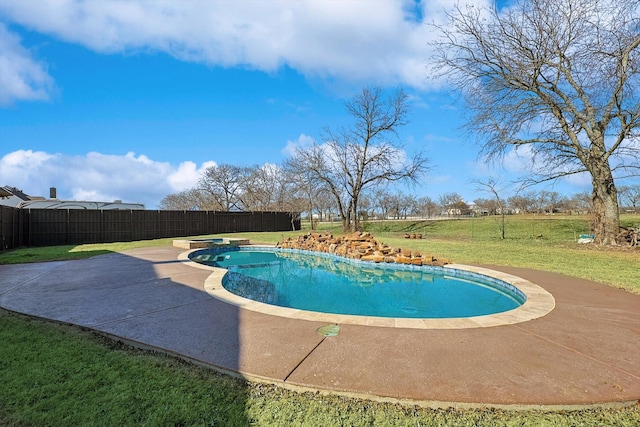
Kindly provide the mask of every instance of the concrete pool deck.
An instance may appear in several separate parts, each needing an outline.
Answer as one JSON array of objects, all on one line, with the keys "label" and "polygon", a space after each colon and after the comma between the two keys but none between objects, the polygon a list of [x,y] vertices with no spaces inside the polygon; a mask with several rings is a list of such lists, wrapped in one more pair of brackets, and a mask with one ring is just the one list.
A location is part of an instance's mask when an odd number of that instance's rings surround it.
[{"label": "concrete pool deck", "polygon": [[203,287],[212,271],[192,267],[177,257],[185,250],[173,247],[154,247],[96,256],[85,260],[0,266],[0,307],[17,312],[86,327],[138,346],[156,349],[227,372],[238,373],[251,380],[267,381],[293,389],[318,390],[376,399],[407,402],[434,407],[514,407],[581,408],[593,405],[616,406],[631,405],[640,400],[640,297],[609,286],[552,273],[509,267],[489,267],[533,282],[553,294],[556,308],[543,317],[510,325],[465,329],[412,329],[343,324],[338,336],[322,336],[316,331],[328,323],[289,318],[248,310],[211,297]]}]

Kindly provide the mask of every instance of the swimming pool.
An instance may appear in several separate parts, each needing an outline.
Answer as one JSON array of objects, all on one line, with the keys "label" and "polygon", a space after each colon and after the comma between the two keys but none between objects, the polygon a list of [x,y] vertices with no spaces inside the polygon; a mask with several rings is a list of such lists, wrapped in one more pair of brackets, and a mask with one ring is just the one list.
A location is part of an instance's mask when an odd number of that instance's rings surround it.
[{"label": "swimming pool", "polygon": [[527,299],[526,295],[513,285],[498,279],[479,274],[441,267],[421,267],[363,262],[321,253],[286,249],[242,247],[244,248],[208,249],[194,252],[188,257],[193,261],[227,270],[222,279],[222,286],[232,294],[270,305],[314,312],[387,318],[428,319],[465,318],[506,312],[520,307]]}]

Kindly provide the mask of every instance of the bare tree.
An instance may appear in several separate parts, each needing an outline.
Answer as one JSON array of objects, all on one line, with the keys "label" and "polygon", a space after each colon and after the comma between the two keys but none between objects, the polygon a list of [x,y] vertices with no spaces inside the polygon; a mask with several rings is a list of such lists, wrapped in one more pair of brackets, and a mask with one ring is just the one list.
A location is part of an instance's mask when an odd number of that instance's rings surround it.
[{"label": "bare tree", "polygon": [[198,189],[204,192],[215,201],[218,206],[224,211],[243,210],[240,197],[246,169],[241,167],[228,164],[209,166],[204,172],[199,181],[198,185]]},{"label": "bare tree", "polygon": [[322,182],[335,198],[344,231],[355,231],[361,229],[359,217],[359,200],[363,190],[376,185],[404,180],[417,181],[426,170],[428,160],[419,152],[407,158],[399,142],[390,139],[397,140],[397,130],[407,124],[408,108],[408,97],[401,89],[386,98],[381,87],[370,87],[364,89],[345,104],[347,110],[354,120],[353,125],[349,128],[334,132],[328,129],[321,144],[314,143],[310,148],[298,148],[290,161],[303,166],[311,173],[315,180]]},{"label": "bare tree", "polygon": [[516,195],[509,197],[507,201],[509,206],[515,211],[523,214],[528,213],[534,210],[535,202],[535,198],[531,196],[531,192],[523,195]]},{"label": "bare tree", "polygon": [[547,199],[548,203],[546,209],[549,213],[553,213],[557,211],[560,211],[563,206],[566,205],[566,197],[555,191],[552,191],[547,193]]},{"label": "bare tree", "polygon": [[640,42],[638,0],[518,0],[505,10],[456,7],[446,24],[438,27],[442,36],[434,45],[437,51],[435,62],[441,76],[447,76],[466,96],[472,117],[467,128],[478,136],[483,146],[482,153],[497,160],[511,148],[528,148],[537,167],[532,181],[540,182],[586,171],[591,176],[595,239],[597,243],[614,245],[620,227],[614,173],[638,173],[640,148],[637,142],[640,114],[637,89],[640,78]]},{"label": "bare tree", "polygon": [[389,191],[385,189],[377,189],[373,194],[373,204],[378,213],[377,215],[379,219],[388,219],[389,213],[393,210],[395,203],[393,195]]},{"label": "bare tree", "polygon": [[271,210],[282,211],[286,210],[284,207],[285,200],[291,196],[292,182],[283,168],[274,164],[268,163],[263,165],[244,168],[240,185],[236,194],[244,210],[251,211],[266,211]]},{"label": "bare tree", "polygon": [[479,199],[474,199],[473,203],[479,208],[482,214],[497,215],[500,211],[500,207],[496,200],[491,199],[477,198]]},{"label": "bare tree", "polygon": [[588,213],[591,206],[591,196],[586,192],[582,192],[584,193],[579,193],[575,194],[568,199],[567,200],[567,205],[570,210],[576,213]]},{"label": "bare tree", "polygon": [[454,192],[449,192],[451,193],[446,193],[439,198],[439,203],[443,208],[446,212],[448,216],[453,215],[458,216],[467,213],[469,208],[467,203],[464,200],[462,196]]},{"label": "bare tree", "polygon": [[394,193],[387,192],[384,202],[386,205],[386,220],[390,217],[393,219],[401,219],[401,194],[397,193],[393,194]]},{"label": "bare tree", "polygon": [[429,197],[425,196],[420,198],[417,202],[419,211],[423,218],[431,218],[438,208],[438,204]]},{"label": "bare tree", "polygon": [[336,212],[335,207],[335,202],[330,192],[325,188],[321,188],[316,194],[314,201],[314,207],[318,212],[320,221],[324,221],[326,220],[333,221],[333,214]]},{"label": "bare tree", "polygon": [[296,220],[304,207],[301,203],[301,196],[296,193],[299,188],[299,183],[281,166],[268,163],[260,166],[244,167],[226,164],[214,166],[206,169],[200,177],[197,187],[184,191],[166,196],[162,201],[160,205],[162,209],[197,210],[216,210],[229,211],[236,210],[273,211],[292,212]]},{"label": "bare tree", "polygon": [[284,169],[291,188],[289,195],[293,196],[305,201],[304,207],[301,211],[307,211],[311,224],[312,229],[316,229],[316,221],[313,220],[314,212],[317,210],[319,214],[319,219],[322,220],[322,209],[326,208],[326,198],[321,197],[328,192],[324,183],[316,179],[314,174],[304,165],[291,158],[285,161]]},{"label": "bare tree", "polygon": [[373,201],[369,192],[367,191],[363,191],[359,199],[359,206],[358,217],[365,221],[369,220],[370,216],[373,216]]},{"label": "bare tree", "polygon": [[416,210],[416,201],[414,197],[404,193],[400,192],[395,195],[398,201],[398,219],[407,219],[408,215]]},{"label": "bare tree", "polygon": [[168,195],[161,200],[159,207],[163,210],[205,210],[210,209],[210,202],[204,193],[196,189],[191,189]]},{"label": "bare tree", "polygon": [[501,214],[501,224],[499,224],[499,230],[501,235],[501,239],[504,240],[505,238],[505,222],[506,208],[502,198],[501,199],[500,194],[503,190],[500,186],[499,180],[495,178],[488,178],[485,180],[474,180],[473,182],[483,191],[488,192],[493,195],[495,202],[496,207],[495,212]]},{"label": "bare tree", "polygon": [[632,207],[634,212],[637,212],[640,205],[640,185],[633,185],[629,186],[625,186],[620,188],[620,197],[623,203],[627,204],[627,207]]}]

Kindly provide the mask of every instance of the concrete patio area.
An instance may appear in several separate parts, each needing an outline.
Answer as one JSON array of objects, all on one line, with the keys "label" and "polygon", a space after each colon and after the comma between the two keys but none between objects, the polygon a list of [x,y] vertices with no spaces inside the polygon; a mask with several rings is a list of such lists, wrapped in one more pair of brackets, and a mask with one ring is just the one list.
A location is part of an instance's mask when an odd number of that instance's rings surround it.
[{"label": "concrete patio area", "polygon": [[620,406],[640,401],[640,296],[597,283],[551,273],[517,268],[485,266],[532,281],[554,295],[556,306],[550,313],[537,319],[509,325],[467,329],[413,329],[344,324],[338,336],[323,336],[316,331],[327,322],[294,319],[246,310],[211,297],[203,287],[211,271],[192,267],[178,257],[183,249],[172,247],[155,247],[101,255],[84,260],[0,266],[0,307],[17,312],[87,327],[139,346],[150,347],[228,372],[238,373],[251,380],[269,381],[289,388],[321,390],[368,398],[407,401],[433,407],[459,406],[540,407],[578,408],[591,405]]}]

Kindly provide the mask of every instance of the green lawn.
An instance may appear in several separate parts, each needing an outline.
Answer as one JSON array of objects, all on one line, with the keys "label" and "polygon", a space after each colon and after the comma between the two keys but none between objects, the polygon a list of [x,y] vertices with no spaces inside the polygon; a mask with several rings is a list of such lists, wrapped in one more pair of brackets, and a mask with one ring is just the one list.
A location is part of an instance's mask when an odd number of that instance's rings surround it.
[{"label": "green lawn", "polygon": [[[30,426],[123,425],[241,425],[450,426],[464,425],[473,426],[640,426],[640,407],[557,412],[454,409],[438,410],[284,390],[275,386],[245,382],[159,354],[133,349],[76,327],[46,322],[0,311],[0,425]],[[640,249],[606,249],[574,243],[576,236],[589,230],[586,217],[506,217],[506,239],[501,240],[498,225],[501,218],[485,218],[444,221],[412,221],[369,223],[365,226],[380,240],[391,245],[409,248],[447,258],[454,262],[508,265],[543,269],[595,280],[640,294]],[[0,253],[0,264],[79,258],[144,246],[171,244],[171,238],[144,242],[29,248]],[[274,243],[299,232],[279,233],[241,233],[255,242]],[[622,217],[626,225],[640,224],[640,216]],[[424,234],[424,239],[404,239],[406,232]],[[320,229],[337,233],[336,225],[322,224]]]}]

